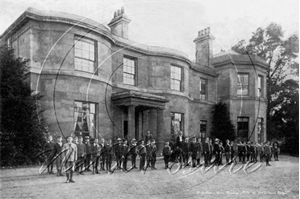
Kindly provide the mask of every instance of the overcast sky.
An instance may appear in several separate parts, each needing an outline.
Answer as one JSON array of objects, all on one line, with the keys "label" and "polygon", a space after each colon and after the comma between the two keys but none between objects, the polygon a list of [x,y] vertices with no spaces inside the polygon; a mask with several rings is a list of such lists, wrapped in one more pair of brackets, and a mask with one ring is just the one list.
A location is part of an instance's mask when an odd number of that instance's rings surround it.
[{"label": "overcast sky", "polygon": [[285,36],[289,36],[292,34],[299,34],[299,0],[181,0],[173,1],[165,0],[162,1],[154,0],[69,0],[0,0],[0,35],[29,7],[45,10],[61,11],[87,17],[97,21],[106,25],[112,19],[114,11],[124,6],[126,15],[132,20],[129,26],[129,39],[145,44],[153,46],[160,46],[167,47],[179,50],[187,54],[191,60],[194,60],[195,48],[193,41],[196,37],[199,30],[210,27],[212,33],[216,38],[214,42],[214,54],[218,53],[222,49],[228,50],[232,46],[242,39],[249,39],[253,31],[260,27],[265,27],[271,22],[280,23],[285,31]]}]

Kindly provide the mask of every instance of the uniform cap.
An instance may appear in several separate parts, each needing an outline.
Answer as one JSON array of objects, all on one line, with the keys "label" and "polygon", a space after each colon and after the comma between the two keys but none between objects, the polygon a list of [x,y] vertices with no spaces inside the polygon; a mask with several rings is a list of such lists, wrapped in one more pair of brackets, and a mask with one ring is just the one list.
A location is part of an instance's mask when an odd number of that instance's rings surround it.
[{"label": "uniform cap", "polygon": [[85,136],[85,139],[89,139],[89,136]]},{"label": "uniform cap", "polygon": [[117,141],[122,141],[122,139],[120,138],[118,138]]}]

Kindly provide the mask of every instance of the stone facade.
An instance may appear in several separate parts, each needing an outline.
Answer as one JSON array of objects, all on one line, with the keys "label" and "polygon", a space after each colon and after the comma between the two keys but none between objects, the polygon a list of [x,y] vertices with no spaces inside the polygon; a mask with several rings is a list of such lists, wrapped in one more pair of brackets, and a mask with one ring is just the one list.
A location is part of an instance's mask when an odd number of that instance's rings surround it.
[{"label": "stone facade", "polygon": [[[173,139],[181,129],[185,136],[209,136],[211,127],[211,113],[213,105],[220,100],[226,102],[230,108],[230,113],[233,123],[238,126],[238,117],[248,117],[248,135],[252,141],[266,141],[266,132],[265,125],[257,128],[258,118],[266,119],[266,98],[265,93],[267,65],[256,57],[251,58],[233,53],[229,54],[218,54],[213,57],[212,50],[212,42],[214,38],[210,32],[209,28],[199,32],[198,36],[195,40],[196,48],[196,64],[189,60],[185,54],[179,51],[160,47],[147,46],[128,39],[128,27],[130,20],[125,14],[124,9],[115,12],[113,19],[108,25],[110,29],[94,21],[70,14],[37,10],[29,8],[1,35],[0,40],[2,45],[6,43],[14,48],[17,56],[30,59],[30,78],[32,90],[39,92],[44,96],[41,103],[46,121],[51,131],[60,133],[65,136],[72,133],[94,137],[102,137],[113,140],[120,137],[143,139],[146,131],[150,130],[157,141],[160,151],[166,139]],[[248,96],[237,95],[238,73],[249,74]],[[262,94],[259,98],[257,94],[258,85],[258,75],[263,77]],[[258,139],[258,132],[262,138]]]}]

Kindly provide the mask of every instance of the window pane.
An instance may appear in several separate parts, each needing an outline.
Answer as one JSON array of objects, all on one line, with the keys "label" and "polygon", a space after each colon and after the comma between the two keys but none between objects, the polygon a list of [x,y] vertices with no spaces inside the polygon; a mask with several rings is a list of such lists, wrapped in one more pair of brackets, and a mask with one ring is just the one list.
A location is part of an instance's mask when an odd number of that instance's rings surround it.
[{"label": "window pane", "polygon": [[77,70],[84,71],[92,73],[94,72],[95,52],[95,45],[93,40],[88,39],[84,38],[76,37],[75,40],[75,69]]}]

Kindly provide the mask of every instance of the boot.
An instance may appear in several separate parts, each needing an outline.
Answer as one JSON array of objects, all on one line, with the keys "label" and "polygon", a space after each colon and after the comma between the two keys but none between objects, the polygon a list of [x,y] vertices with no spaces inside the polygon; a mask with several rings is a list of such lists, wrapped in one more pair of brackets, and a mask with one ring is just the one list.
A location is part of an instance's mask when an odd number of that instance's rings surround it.
[{"label": "boot", "polygon": [[67,179],[66,183],[69,183],[69,173],[66,173]]},{"label": "boot", "polygon": [[73,171],[71,169],[70,174],[70,178],[69,182],[74,183],[75,181],[74,182],[72,178],[73,176]]}]

